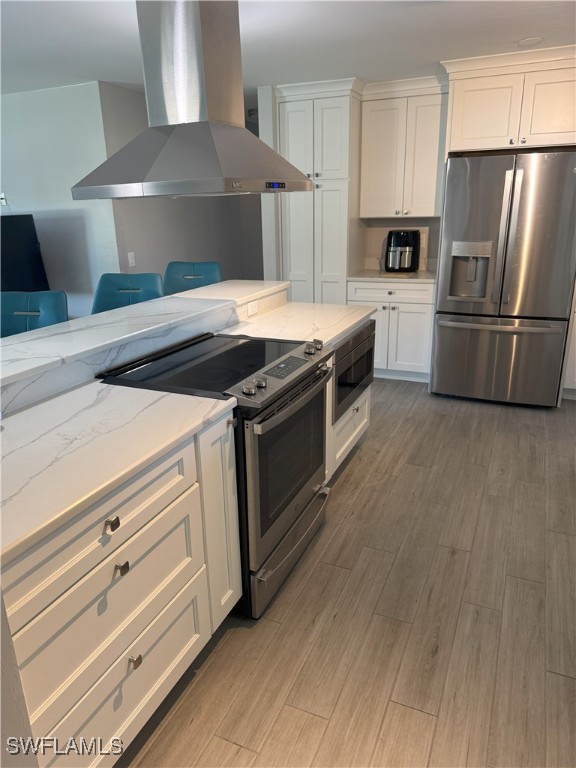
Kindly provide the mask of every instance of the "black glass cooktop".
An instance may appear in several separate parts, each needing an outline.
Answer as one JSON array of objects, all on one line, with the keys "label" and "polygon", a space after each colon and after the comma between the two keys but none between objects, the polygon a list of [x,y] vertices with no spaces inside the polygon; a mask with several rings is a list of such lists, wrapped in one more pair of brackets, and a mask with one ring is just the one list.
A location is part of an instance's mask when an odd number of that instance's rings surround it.
[{"label": "black glass cooktop", "polygon": [[232,386],[266,367],[274,364],[278,359],[301,346],[303,342],[296,342],[262,339],[250,339],[232,336],[208,336],[175,346],[131,364],[105,372],[101,376],[106,382],[179,393],[225,397],[224,392]]}]

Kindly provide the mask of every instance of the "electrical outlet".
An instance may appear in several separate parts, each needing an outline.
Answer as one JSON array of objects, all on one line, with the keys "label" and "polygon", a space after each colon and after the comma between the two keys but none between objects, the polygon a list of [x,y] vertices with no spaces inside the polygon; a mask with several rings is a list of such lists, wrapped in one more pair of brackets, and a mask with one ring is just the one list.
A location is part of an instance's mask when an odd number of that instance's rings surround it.
[{"label": "electrical outlet", "polygon": [[135,253],[133,252],[127,252],[129,266],[134,268],[135,264]]},{"label": "electrical outlet", "polygon": [[247,304],[247,313],[248,317],[255,315],[258,311],[258,301],[254,301]]}]

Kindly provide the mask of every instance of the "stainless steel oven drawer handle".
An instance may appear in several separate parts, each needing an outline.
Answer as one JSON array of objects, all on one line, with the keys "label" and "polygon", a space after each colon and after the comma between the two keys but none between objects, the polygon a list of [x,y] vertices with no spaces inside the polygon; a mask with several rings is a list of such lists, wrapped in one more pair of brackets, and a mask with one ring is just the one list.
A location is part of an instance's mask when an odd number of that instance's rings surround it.
[{"label": "stainless steel oven drawer handle", "polygon": [[488,324],[447,321],[439,320],[438,325],[443,327],[473,330],[481,330],[493,332],[514,333],[543,334],[555,334],[562,333],[563,329],[559,326],[535,327],[509,326],[504,326]]},{"label": "stainless steel oven drawer handle", "polygon": [[330,492],[330,488],[325,488],[318,494],[317,498],[321,503],[317,513],[315,515],[309,526],[292,548],[285,558],[272,569],[263,569],[255,575],[258,581],[265,582],[271,578],[284,564],[292,555],[292,553],[306,537],[310,529],[315,524],[319,514],[320,514],[327,503]]},{"label": "stainless steel oven drawer handle", "polygon": [[252,422],[252,428],[255,435],[263,435],[270,431],[292,416],[304,405],[314,398],[326,385],[327,380],[331,374],[331,369],[326,369],[321,378],[314,386],[283,411],[277,415],[261,423]]}]

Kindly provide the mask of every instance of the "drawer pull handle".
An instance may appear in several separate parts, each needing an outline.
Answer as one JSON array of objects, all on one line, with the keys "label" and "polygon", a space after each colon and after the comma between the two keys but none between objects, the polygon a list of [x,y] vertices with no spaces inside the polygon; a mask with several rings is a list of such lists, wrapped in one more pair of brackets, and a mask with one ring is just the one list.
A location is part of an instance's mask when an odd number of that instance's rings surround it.
[{"label": "drawer pull handle", "polygon": [[389,290],[388,293],[388,295],[394,295],[395,292],[393,290]]},{"label": "drawer pull handle", "polygon": [[115,571],[119,571],[121,577],[127,574],[130,568],[130,566],[129,561],[125,561],[125,562],[121,564],[117,563],[115,565]]},{"label": "drawer pull handle", "polygon": [[116,516],[112,518],[105,521],[105,532],[113,532],[117,530],[120,526],[120,517]]},{"label": "drawer pull handle", "polygon": [[131,656],[129,657],[129,661],[132,665],[134,669],[136,669],[141,666],[142,662],[142,656],[140,653],[137,657]]},{"label": "drawer pull handle", "polygon": [[358,413],[359,411],[359,406],[356,406],[352,408],[353,412]]}]

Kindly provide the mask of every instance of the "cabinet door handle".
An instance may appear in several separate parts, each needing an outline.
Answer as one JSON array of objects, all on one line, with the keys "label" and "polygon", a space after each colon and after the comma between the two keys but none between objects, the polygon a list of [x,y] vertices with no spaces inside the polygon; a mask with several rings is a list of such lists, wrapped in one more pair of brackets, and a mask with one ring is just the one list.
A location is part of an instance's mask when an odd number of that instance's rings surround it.
[{"label": "cabinet door handle", "polygon": [[237,418],[232,418],[227,420],[227,425],[232,427],[234,428],[236,427],[238,422]]},{"label": "cabinet door handle", "polygon": [[404,210],[403,213],[403,215],[407,215],[409,214],[409,210]]},{"label": "cabinet door handle", "polygon": [[388,295],[394,295],[395,291],[391,290],[388,290]]},{"label": "cabinet door handle", "polygon": [[514,138],[510,138],[509,140],[509,144],[512,145],[516,144],[515,143],[515,139]]},{"label": "cabinet door handle", "polygon": [[314,175],[316,178],[320,177],[321,174],[319,172],[315,172]]},{"label": "cabinet door handle", "polygon": [[312,174],[311,173],[307,173],[306,175],[309,179],[310,178]]},{"label": "cabinet door handle", "polygon": [[392,310],[396,310],[399,308],[396,306],[392,306],[391,308]]},{"label": "cabinet door handle", "polygon": [[527,139],[523,137],[523,138],[520,139],[520,143],[522,144],[526,144]]},{"label": "cabinet door handle", "polygon": [[360,407],[356,406],[352,408],[353,412],[357,413],[359,412],[359,408]]},{"label": "cabinet door handle", "polygon": [[322,188],[321,187],[321,185],[320,184],[316,184],[314,185],[316,189]]},{"label": "cabinet door handle", "polygon": [[396,209],[395,212],[396,215],[398,215],[402,212],[401,211],[400,209]]},{"label": "cabinet door handle", "polygon": [[132,665],[134,669],[137,669],[142,663],[142,655],[140,654],[137,656],[131,656],[129,657],[129,661]]},{"label": "cabinet door handle", "polygon": [[125,562],[121,564],[117,563],[115,564],[115,568],[114,570],[119,572],[121,577],[127,574],[130,568],[130,566],[129,561],[125,561]]},{"label": "cabinet door handle", "polygon": [[120,526],[120,520],[118,516],[105,520],[105,532],[113,532],[117,530]]}]

